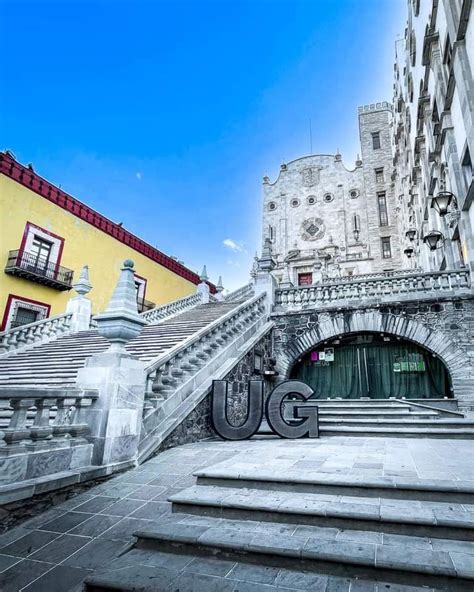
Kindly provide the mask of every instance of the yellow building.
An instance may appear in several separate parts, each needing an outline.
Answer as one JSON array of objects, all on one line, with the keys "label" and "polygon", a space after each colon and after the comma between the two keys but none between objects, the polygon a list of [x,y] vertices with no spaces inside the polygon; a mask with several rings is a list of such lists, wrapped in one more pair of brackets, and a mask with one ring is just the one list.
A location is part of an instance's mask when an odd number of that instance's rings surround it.
[{"label": "yellow building", "polygon": [[[200,280],[198,275],[176,261],[39,176],[31,169],[20,164],[7,153],[0,153],[0,255],[5,267],[0,277],[0,331],[65,312],[68,299],[74,294],[69,292],[85,264],[89,266],[90,280],[93,288],[89,295],[94,313],[102,312],[107,305],[125,259],[132,259],[135,263],[138,309],[142,311],[194,293]],[[211,284],[211,293],[216,290]]]}]

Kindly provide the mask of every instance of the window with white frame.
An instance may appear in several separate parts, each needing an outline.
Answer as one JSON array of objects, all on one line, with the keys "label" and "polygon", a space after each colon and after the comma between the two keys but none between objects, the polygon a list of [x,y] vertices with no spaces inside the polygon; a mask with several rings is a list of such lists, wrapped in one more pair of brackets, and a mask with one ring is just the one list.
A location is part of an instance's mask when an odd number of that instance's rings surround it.
[{"label": "window with white frame", "polygon": [[13,329],[20,326],[42,320],[48,317],[50,308],[49,305],[36,302],[32,302],[28,300],[23,300],[19,297],[10,297],[8,304],[8,314],[5,326],[5,330]]}]

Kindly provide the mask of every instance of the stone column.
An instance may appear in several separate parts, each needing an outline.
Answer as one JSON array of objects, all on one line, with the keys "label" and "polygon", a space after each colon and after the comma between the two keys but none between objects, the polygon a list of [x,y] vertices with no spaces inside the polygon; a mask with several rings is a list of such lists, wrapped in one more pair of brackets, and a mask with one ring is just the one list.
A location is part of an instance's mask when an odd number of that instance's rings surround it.
[{"label": "stone column", "polygon": [[108,339],[112,343],[109,349],[88,359],[84,368],[80,369],[77,378],[77,387],[97,390],[100,394],[91,407],[81,409],[79,420],[87,423],[90,429],[89,440],[94,444],[93,463],[99,465],[106,465],[135,459],[139,442],[146,384],[145,364],[128,353],[125,347],[126,342],[139,334],[146,323],[137,312],[136,303],[136,292],[134,280],[133,261],[125,260],[118,282],[106,311],[96,316],[99,334]]},{"label": "stone column", "polygon": [[206,266],[204,265],[200,278],[201,282],[197,285],[197,293],[201,295],[201,303],[206,304],[210,302],[210,290],[209,286],[207,282],[209,278],[208,278]]},{"label": "stone column", "polygon": [[91,301],[84,296],[91,291],[92,287],[89,278],[89,273],[88,266],[85,264],[81,271],[79,279],[73,286],[73,288],[77,294],[77,296],[71,298],[68,302],[66,308],[66,313],[72,313],[71,326],[71,331],[72,333],[89,330],[92,311],[92,306]]}]

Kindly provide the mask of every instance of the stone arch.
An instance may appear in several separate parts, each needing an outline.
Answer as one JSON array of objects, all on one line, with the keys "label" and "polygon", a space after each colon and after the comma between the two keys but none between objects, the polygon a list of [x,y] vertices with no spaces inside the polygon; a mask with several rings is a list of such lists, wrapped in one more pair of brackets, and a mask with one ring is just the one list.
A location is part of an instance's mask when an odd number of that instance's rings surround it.
[{"label": "stone arch", "polygon": [[277,365],[281,378],[288,378],[292,367],[300,357],[316,346],[327,340],[346,335],[365,332],[382,333],[399,337],[412,342],[424,348],[438,356],[444,364],[448,372],[450,378],[454,396],[460,400],[470,398],[466,391],[466,387],[469,381],[465,368],[466,364],[466,354],[446,333],[432,328],[427,325],[403,315],[385,312],[375,309],[369,309],[326,315],[324,319],[310,328],[302,334],[291,344],[287,343],[276,351]]}]

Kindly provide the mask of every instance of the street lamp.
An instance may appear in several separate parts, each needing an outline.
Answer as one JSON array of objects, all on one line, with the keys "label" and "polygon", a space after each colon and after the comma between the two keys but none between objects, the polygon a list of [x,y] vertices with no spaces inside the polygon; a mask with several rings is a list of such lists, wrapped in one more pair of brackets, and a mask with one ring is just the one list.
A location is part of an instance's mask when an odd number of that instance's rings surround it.
[{"label": "street lamp", "polygon": [[414,241],[415,238],[417,233],[416,229],[411,228],[406,231],[405,235],[411,242]]},{"label": "street lamp", "polygon": [[452,205],[457,209],[457,202],[456,198],[452,192],[446,191],[440,191],[437,196],[433,196],[431,206],[441,217],[445,216],[448,212],[449,207]]},{"label": "street lamp", "polygon": [[405,254],[407,258],[411,258],[413,256],[414,250],[412,247],[408,247],[404,249],[404,254]]},{"label": "street lamp", "polygon": [[444,237],[442,233],[435,230],[433,230],[425,234],[423,238],[423,242],[429,247],[430,251],[434,251],[443,246],[444,242]]}]

